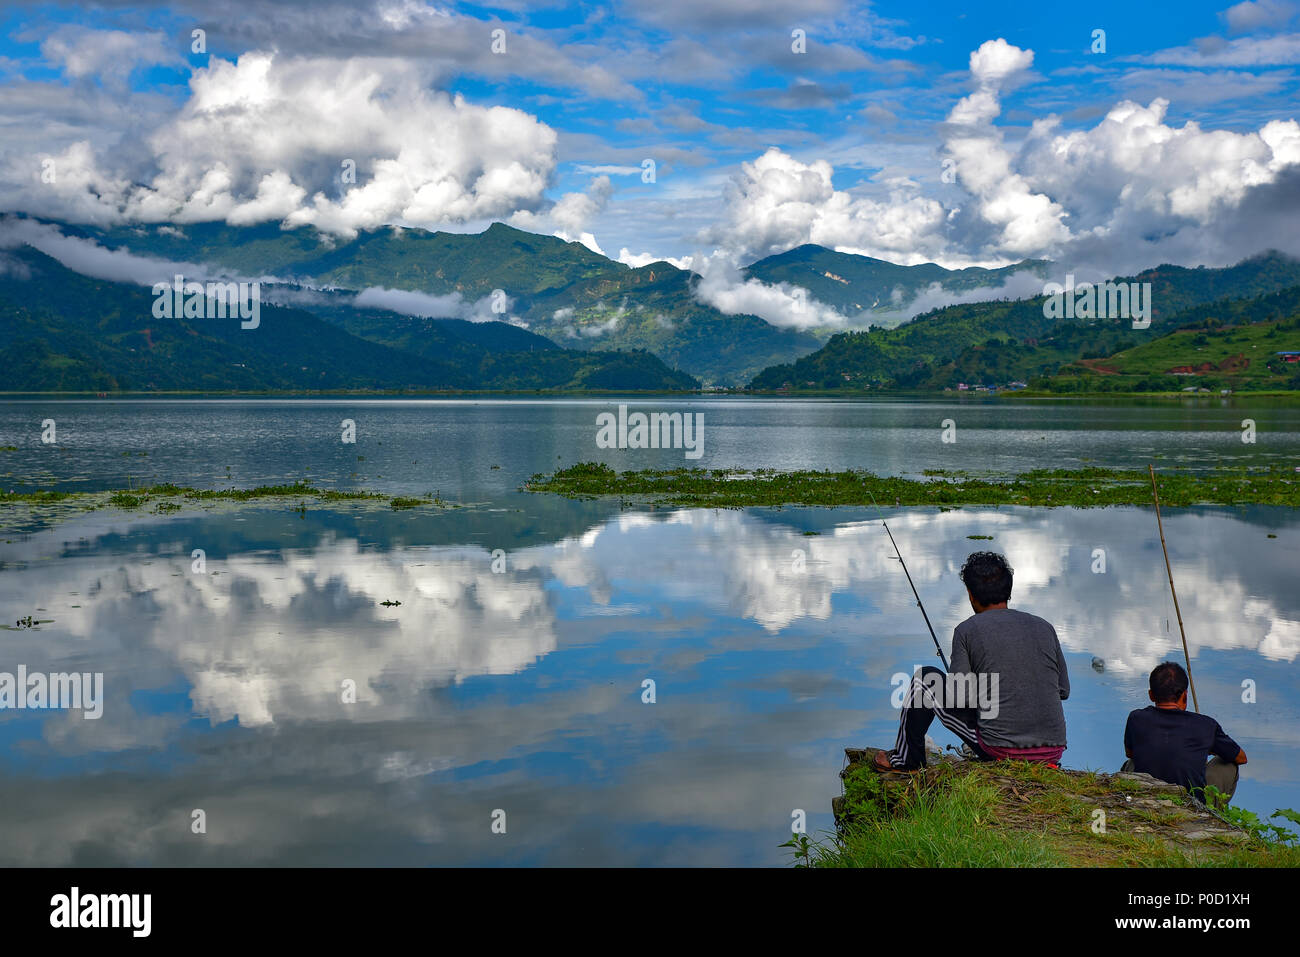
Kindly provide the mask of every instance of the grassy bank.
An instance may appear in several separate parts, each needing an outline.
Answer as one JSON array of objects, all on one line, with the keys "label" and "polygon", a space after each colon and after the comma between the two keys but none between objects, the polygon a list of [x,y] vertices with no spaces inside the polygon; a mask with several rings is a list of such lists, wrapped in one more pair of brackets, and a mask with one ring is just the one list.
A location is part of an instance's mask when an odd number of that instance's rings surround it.
[{"label": "grassy bank", "polygon": [[[958,506],[963,505],[1089,506],[1150,505],[1153,499],[1148,472],[1093,468],[1074,470],[1035,470],[1004,480],[983,479],[956,472],[928,471],[923,479],[884,477],[862,471],[806,471],[674,469],[618,472],[600,463],[581,463],[549,475],[536,475],[524,486],[527,491],[556,493],[571,498],[610,496],[668,506],[730,507],[800,505],[823,506],[871,505],[873,497],[881,506],[900,505]],[[1300,472],[1277,470],[1219,470],[1201,473],[1158,472],[1161,503],[1168,506],[1258,504],[1300,507]]]},{"label": "grassy bank", "polygon": [[1087,771],[1066,771],[1020,762],[981,763],[938,761],[919,775],[882,775],[869,768],[867,759],[850,764],[843,774],[844,796],[836,802],[837,835],[820,842],[791,841],[797,863],[820,867],[1186,867],[1300,867],[1300,845],[1287,828],[1271,829],[1244,816],[1245,827],[1192,801],[1181,788]]}]

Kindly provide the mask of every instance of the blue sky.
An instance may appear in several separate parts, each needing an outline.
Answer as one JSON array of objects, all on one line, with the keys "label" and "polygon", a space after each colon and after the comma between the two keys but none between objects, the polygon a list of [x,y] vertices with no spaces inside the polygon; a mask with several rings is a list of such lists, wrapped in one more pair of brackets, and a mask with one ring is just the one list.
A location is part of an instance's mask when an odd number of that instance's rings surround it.
[{"label": "blue sky", "polygon": [[[344,233],[389,222],[474,232],[495,220],[575,239],[630,263],[666,256],[695,266],[716,255],[741,263],[806,241],[904,262],[1001,264],[1037,255],[1104,271],[1162,261],[1221,264],[1270,246],[1288,249],[1300,175],[1300,127],[1296,127],[1300,18],[1292,0],[1177,4],[879,3],[650,0],[609,4],[434,5],[416,2],[218,3],[12,5],[0,21],[0,206],[73,220],[163,222],[276,220]],[[40,180],[43,163],[63,174],[53,184]],[[204,30],[205,51],[191,50],[194,29]],[[655,161],[654,182],[642,181],[645,160]],[[807,38],[804,53],[792,50],[797,29]],[[493,30],[503,30],[504,49],[493,51]],[[338,173],[351,160],[355,184]]]}]

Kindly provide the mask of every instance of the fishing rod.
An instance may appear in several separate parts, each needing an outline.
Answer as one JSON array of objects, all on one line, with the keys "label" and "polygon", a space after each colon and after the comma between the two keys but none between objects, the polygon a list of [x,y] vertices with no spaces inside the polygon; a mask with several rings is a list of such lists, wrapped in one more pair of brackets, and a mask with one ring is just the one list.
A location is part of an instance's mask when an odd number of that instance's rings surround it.
[{"label": "fishing rod", "polygon": [[1183,622],[1173,581],[1171,567],[1166,544],[1161,516],[1157,485],[1153,464],[1149,464],[1149,470],[1151,478],[1160,538],[1172,597],[1178,623],[1185,657],[1186,669],[1191,690],[1194,709],[1199,714],[1199,707],[1190,665],[1190,660]]},{"label": "fishing rod", "polygon": [[883,526],[893,546],[898,560],[904,571],[915,598],[936,648],[936,653],[943,664],[945,672],[949,671],[949,664],[935,633],[907,567],[895,540],[889,528],[882,512],[871,493],[867,492],[880,517]]}]

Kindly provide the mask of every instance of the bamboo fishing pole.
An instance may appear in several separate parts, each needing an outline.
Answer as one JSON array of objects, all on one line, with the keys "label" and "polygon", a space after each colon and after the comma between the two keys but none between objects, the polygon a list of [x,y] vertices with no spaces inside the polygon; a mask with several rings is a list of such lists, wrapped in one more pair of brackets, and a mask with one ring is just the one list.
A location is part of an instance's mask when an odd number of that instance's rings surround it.
[{"label": "bamboo fishing pole", "polygon": [[1173,579],[1162,523],[1156,478],[1153,464],[1149,464],[1149,471],[1151,476],[1155,508],[1163,553],[1172,597],[1181,636],[1190,688],[1191,688],[1194,710],[1199,714],[1199,707],[1190,665],[1190,658],[1184,628]]},{"label": "bamboo fishing pole", "polygon": [[902,567],[913,592],[918,608],[920,609],[936,649],[936,653],[943,664],[945,673],[950,670],[950,666],[928,617],[914,583],[910,576],[900,551],[884,518],[883,513],[868,490],[868,494],[872,501],[880,518]]}]

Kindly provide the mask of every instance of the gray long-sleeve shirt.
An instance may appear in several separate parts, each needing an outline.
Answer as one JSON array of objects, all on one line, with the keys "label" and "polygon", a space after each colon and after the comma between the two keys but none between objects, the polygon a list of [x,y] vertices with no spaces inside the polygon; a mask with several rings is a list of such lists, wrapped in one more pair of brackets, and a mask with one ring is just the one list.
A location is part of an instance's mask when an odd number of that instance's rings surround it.
[{"label": "gray long-sleeve shirt", "polygon": [[1025,748],[1066,745],[1066,724],[1061,702],[1068,698],[1070,689],[1065,659],[1053,626],[1042,618],[1012,609],[990,609],[964,620],[954,631],[950,662],[952,674],[974,674],[982,686],[988,679],[977,677],[996,675],[997,709],[982,709],[978,723],[982,739],[992,746],[1007,748]]}]

